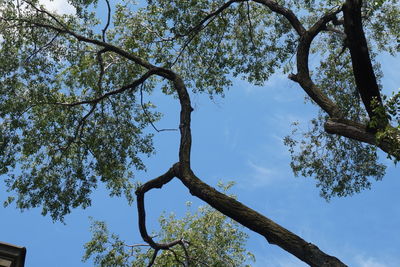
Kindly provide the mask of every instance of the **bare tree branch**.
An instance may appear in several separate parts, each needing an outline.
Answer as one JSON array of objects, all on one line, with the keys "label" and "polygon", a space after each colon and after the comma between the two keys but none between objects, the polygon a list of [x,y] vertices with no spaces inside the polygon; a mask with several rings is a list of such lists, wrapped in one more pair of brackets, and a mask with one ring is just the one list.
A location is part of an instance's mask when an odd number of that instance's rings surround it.
[{"label": "bare tree branch", "polygon": [[102,28],[102,38],[103,42],[106,42],[106,32],[110,24],[111,13],[111,9],[110,5],[109,0],[104,0],[106,1],[107,9],[108,13],[107,11],[107,22],[104,28],[103,30]]},{"label": "bare tree branch", "polygon": [[168,250],[172,251],[175,256],[177,261],[181,262],[177,256],[171,248],[177,245],[182,246],[185,254],[185,261],[184,266],[188,267],[190,262],[190,258],[187,250],[185,246],[185,241],[182,239],[178,239],[174,241],[167,243],[156,243],[153,238],[148,235],[146,227],[146,215],[144,203],[144,197],[145,193],[155,188],[160,188],[164,185],[171,181],[176,175],[177,169],[179,169],[179,162],[172,167],[164,174],[154,179],[147,182],[141,186],[136,190],[137,199],[137,203],[139,226],[140,233],[144,241],[149,244],[150,247],[154,249],[153,256],[148,266],[152,266],[156,258],[157,254],[159,250]]},{"label": "bare tree branch", "polygon": [[159,244],[154,242],[153,238],[148,235],[146,227],[146,215],[144,203],[144,197],[145,193],[152,189],[156,188],[160,188],[164,185],[171,181],[175,176],[177,165],[172,166],[166,173],[154,179],[147,182],[141,186],[136,190],[137,200],[137,205],[139,221],[139,229],[142,237],[145,242],[149,244],[152,248],[157,249],[167,249],[179,243],[180,239],[175,241],[167,244]]}]

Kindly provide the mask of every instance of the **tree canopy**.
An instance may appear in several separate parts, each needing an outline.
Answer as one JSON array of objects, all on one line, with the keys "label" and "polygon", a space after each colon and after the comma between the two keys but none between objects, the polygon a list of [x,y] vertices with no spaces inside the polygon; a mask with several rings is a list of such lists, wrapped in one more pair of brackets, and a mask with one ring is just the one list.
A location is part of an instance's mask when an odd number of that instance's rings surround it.
[{"label": "tree canopy", "polygon": [[[109,11],[104,24],[100,22],[92,8],[98,1],[69,1],[76,9],[76,15],[59,15],[49,11],[37,1],[23,0],[3,0],[0,9],[0,117],[0,170],[12,195],[5,204],[15,202],[18,208],[42,207],[42,214],[50,214],[54,220],[61,220],[76,207],[87,207],[91,204],[90,195],[100,182],[105,183],[111,195],[125,195],[130,203],[136,197],[139,216],[139,230],[144,240],[155,250],[169,249],[168,244],[155,242],[146,231],[144,196],[149,190],[161,187],[176,177],[195,195],[222,213],[263,236],[271,243],[281,247],[312,266],[345,266],[338,260],[248,207],[202,182],[191,169],[191,100],[189,91],[208,94],[212,97],[223,95],[232,84],[234,77],[240,77],[256,85],[264,85],[273,73],[282,70],[306,92],[309,101],[321,109],[312,122],[313,127],[297,139],[293,134],[284,139],[292,155],[292,167],[294,174],[315,177],[323,197],[346,196],[370,187],[372,179],[382,179],[386,167],[378,158],[377,151],[381,150],[396,162],[400,158],[399,117],[400,100],[399,92],[390,93],[394,88],[385,89],[390,95],[384,96],[380,83],[382,75],[376,56],[380,52],[398,53],[400,49],[400,8],[397,0],[367,1],[355,0],[321,1],[223,0],[177,1],[151,0],[140,9],[132,1],[123,1],[110,8],[110,2],[106,1]],[[152,135],[144,130],[162,116],[152,104],[143,102],[143,94],[150,94],[158,89],[178,100],[181,106],[179,130],[181,135],[179,149],[179,161],[162,175],[141,185],[133,182],[135,170],[144,170],[143,157],[154,153]],[[316,61],[310,60],[310,55],[315,55]]]},{"label": "tree canopy", "polygon": [[[177,264],[186,266],[190,263],[186,262],[189,257],[191,266],[251,266],[246,263],[254,260],[254,256],[244,248],[246,240],[248,236],[244,233],[236,222],[230,219],[208,206],[199,207],[195,214],[191,210],[191,203],[187,202],[188,209],[185,215],[182,219],[178,219],[174,213],[167,215],[163,213],[159,219],[161,228],[159,233],[153,235],[164,243],[169,243],[179,241],[179,246],[163,251],[158,255],[159,251],[150,249],[148,244],[137,244],[129,245],[116,234],[110,234],[105,222],[97,221],[92,221],[92,240],[85,244],[86,252],[83,259],[86,261],[92,257],[94,258],[94,263],[99,266],[112,266],[125,267],[133,266],[137,267],[142,266],[176,266]],[[224,185],[220,183],[219,186],[225,193],[233,184]]]}]

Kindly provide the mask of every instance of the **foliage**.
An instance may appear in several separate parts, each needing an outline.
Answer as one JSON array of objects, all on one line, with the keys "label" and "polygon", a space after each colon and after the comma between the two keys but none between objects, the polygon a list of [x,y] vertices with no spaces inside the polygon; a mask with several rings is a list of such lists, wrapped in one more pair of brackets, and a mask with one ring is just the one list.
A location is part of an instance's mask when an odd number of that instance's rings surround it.
[{"label": "foliage", "polygon": [[339,136],[326,134],[321,123],[322,117],[312,120],[310,131],[302,134],[298,135],[298,128],[294,128],[292,136],[286,136],[284,140],[285,145],[287,145],[292,156],[291,168],[296,176],[313,177],[317,180],[317,186],[321,189],[320,195],[327,200],[335,196],[347,196],[359,192],[364,189],[371,189],[371,183],[368,178],[372,177],[377,180],[381,180],[385,172],[385,165],[377,163],[378,158],[376,148],[370,145],[366,145],[357,141]]},{"label": "foliage", "polygon": [[[69,104],[98,97],[113,88],[124,85],[138,74],[138,69],[124,60],[105,53],[103,62],[109,66],[100,83],[97,73],[99,71],[98,50],[94,45],[80,43],[74,38],[54,33],[50,29],[24,27],[12,28],[13,21],[20,17],[40,23],[55,24],[53,20],[33,7],[37,3],[25,4],[19,12],[14,1],[6,1],[2,7],[2,16],[12,18],[8,21],[2,21],[0,28],[3,39],[0,48],[0,96],[1,171],[8,176],[6,183],[10,191],[17,191],[16,201],[17,207],[23,209],[41,206],[44,215],[49,212],[54,220],[61,219],[72,209],[80,206],[84,208],[90,205],[90,194],[100,180],[110,189],[110,195],[124,195],[131,201],[133,169],[142,170],[146,169],[140,156],[153,154],[152,134],[144,133],[143,129],[152,121],[157,120],[161,114],[150,112],[150,104],[145,115],[142,107],[138,102],[138,95],[135,89],[106,100],[74,106]],[[84,20],[71,16],[55,16],[61,25],[92,37],[97,37],[90,28],[97,23],[91,14],[86,14]],[[6,205],[13,201],[13,197],[7,200]]]},{"label": "foliage", "polygon": [[[98,1],[70,1],[77,10],[77,15],[61,15],[51,14],[38,7],[38,1],[23,1],[20,5],[14,0],[3,0],[1,11],[0,83],[1,153],[0,172],[8,176],[6,182],[9,190],[17,193],[9,198],[5,204],[15,201],[20,209],[42,206],[44,214],[50,213],[54,220],[61,219],[73,208],[90,206],[90,193],[100,181],[105,183],[113,195],[125,194],[131,202],[133,171],[146,169],[140,157],[153,154],[152,135],[143,131],[148,124],[160,118],[161,114],[151,111],[152,103],[139,104],[139,93],[151,93],[157,83],[162,85],[164,93],[175,94],[169,83],[156,78],[150,78],[140,89],[135,86],[121,93],[93,102],[88,101],[130,83],[143,74],[143,69],[126,58],[101,48],[92,42],[83,42],[75,34],[96,40],[104,40],[155,65],[165,66],[180,74],[188,88],[196,92],[207,92],[211,95],[224,93],[232,83],[232,77],[239,76],[255,84],[263,85],[276,70],[283,68],[288,72],[292,70],[297,41],[295,32],[284,17],[253,1],[179,1],[151,0],[144,8],[137,8],[133,2],[125,1],[115,5],[111,27],[103,32],[94,13],[87,10]],[[342,47],[345,43],[340,27],[335,31],[326,31],[319,35],[311,52],[321,59],[315,78],[326,94],[337,102],[343,114],[357,121],[365,121],[366,117],[351,76],[348,51]],[[399,51],[399,4],[394,0],[370,2],[366,0],[362,11],[368,19],[365,28],[373,52],[387,51],[394,53]],[[353,159],[341,166],[351,162],[352,173],[364,181],[362,185],[347,192],[354,192],[369,186],[368,175],[380,179],[384,168],[378,163],[375,150],[368,145],[355,145],[352,141],[339,145],[341,138],[324,136],[339,144],[326,147],[335,155],[363,154],[371,160],[371,168],[377,167],[377,172],[370,172],[363,168],[352,168],[360,162]],[[281,2],[298,14],[303,25],[310,26],[315,22],[317,15],[338,7],[342,1],[287,1]],[[321,175],[313,168],[308,170],[321,182],[323,192],[336,192],[338,188],[330,181],[340,181],[347,168],[339,169]],[[292,166],[317,166],[330,164],[323,161],[331,156],[309,153],[315,160],[294,154]],[[305,135],[308,149],[316,149],[312,137],[323,133],[322,128],[314,127],[315,133]],[[75,35],[54,31],[54,26]],[[349,147],[355,147],[352,153],[344,151]],[[224,5],[229,5],[222,12],[217,11]],[[340,192],[327,195],[348,195]],[[375,63],[375,69],[379,72],[379,65]],[[324,115],[316,120],[325,120]],[[216,14],[207,19],[208,14]],[[147,113],[142,109],[147,105]]]},{"label": "foliage", "polygon": [[[95,12],[98,0],[68,0],[76,8],[76,14],[60,15],[47,11],[38,0],[0,0],[0,170],[11,196],[5,201],[5,205],[15,202],[19,209],[42,207],[42,214],[49,214],[55,220],[62,220],[73,208],[89,206],[91,192],[103,181],[112,195],[124,195],[132,203],[133,180],[135,172],[147,169],[142,158],[154,153],[152,136],[146,128],[161,117],[152,103],[142,100],[156,89],[178,97],[181,105],[181,142],[179,162],[165,174],[154,180],[149,188],[159,187],[176,176],[195,194],[240,221],[242,210],[258,219],[261,215],[236,202],[199,181],[190,168],[190,102],[186,87],[194,93],[207,93],[212,97],[225,94],[237,76],[257,85],[264,85],[274,72],[284,70],[322,110],[311,123],[311,128],[297,139],[293,135],[284,139],[292,156],[291,166],[295,174],[314,177],[323,197],[345,196],[371,187],[371,179],[381,180],[386,167],[378,161],[377,146],[396,160],[400,159],[399,114],[399,94],[381,102],[380,84],[381,70],[376,56],[384,51],[394,55],[400,52],[400,3],[396,0],[355,1],[277,0],[204,0],[192,1],[151,0],[143,7],[138,7],[133,1],[127,0],[113,5],[112,17],[98,18]],[[185,238],[195,261],[210,261],[209,265],[227,263],[227,256],[235,266],[246,260],[242,244],[246,236],[235,230],[237,226],[209,208],[203,208],[193,215],[188,214],[181,221],[173,217],[161,217],[160,241]],[[109,234],[104,222],[93,222],[95,239],[87,244],[86,259],[95,255],[95,263],[123,266],[133,252],[139,265],[149,260],[150,254],[134,246],[130,252],[118,236]],[[268,239],[273,232],[272,242],[313,263],[333,258],[315,259],[317,248],[307,245],[302,246],[303,251],[285,244],[287,231],[273,231],[280,227],[262,216],[263,226],[253,224],[247,216],[242,222]],[[157,260],[167,266],[175,258],[165,250]],[[341,121],[341,131],[326,131],[329,120]],[[240,212],[218,205],[221,199],[242,208]],[[367,80],[360,76],[363,65],[368,67]],[[183,252],[177,248],[175,257],[180,258]],[[223,246],[214,253],[211,248]],[[358,16],[360,21],[351,21]]]},{"label": "foliage", "polygon": [[[347,196],[371,188],[371,179],[380,180],[384,177],[386,166],[379,162],[376,147],[372,145],[363,143],[344,137],[326,133],[323,124],[330,118],[321,111],[316,118],[311,121],[307,130],[303,130],[301,126],[295,123],[291,135],[284,137],[284,143],[289,149],[292,160],[290,165],[296,176],[312,177],[316,179],[317,185],[321,190],[320,195],[327,200],[337,196]],[[320,61],[315,78],[319,85],[338,105],[347,118],[360,122],[368,122],[368,116],[364,109],[359,95],[356,89],[351,67],[350,55],[346,54],[339,58],[342,48],[340,41],[334,38],[328,42],[329,46],[324,48],[322,43],[317,45],[319,51],[330,50],[335,52],[326,54],[326,59]],[[379,64],[375,68],[379,71]]]},{"label": "foliage", "polygon": [[[172,212],[170,215],[163,214],[159,219],[161,228],[158,233],[152,234],[162,243],[166,243],[181,239],[186,242],[187,251],[191,261],[191,266],[251,266],[246,263],[255,260],[253,255],[244,248],[248,236],[241,229],[238,223],[230,219],[207,205],[198,208],[196,212],[191,212],[191,203],[187,202],[188,209],[184,217],[180,219],[176,217]],[[146,266],[153,255],[153,249],[149,248],[147,244],[128,245],[115,234],[110,234],[105,222],[97,221],[93,221],[91,226],[92,240],[85,244],[85,254],[82,260],[86,261],[92,258],[96,266],[109,267],[136,266],[134,267]],[[181,246],[177,246],[170,249],[160,252],[153,266],[177,266],[183,263],[185,253]],[[223,187],[227,190],[232,184]]]}]

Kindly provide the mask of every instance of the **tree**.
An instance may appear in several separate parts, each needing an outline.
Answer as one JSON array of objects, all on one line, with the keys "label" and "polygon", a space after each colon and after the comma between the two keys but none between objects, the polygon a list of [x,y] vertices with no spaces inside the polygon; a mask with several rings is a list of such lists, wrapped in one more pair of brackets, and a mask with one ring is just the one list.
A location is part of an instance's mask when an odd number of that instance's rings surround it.
[{"label": "tree", "polygon": [[[151,137],[142,130],[161,116],[150,105],[142,102],[142,95],[159,89],[178,98],[181,107],[179,161],[163,174],[136,188],[140,232],[144,240],[155,250],[170,249],[170,244],[157,243],[148,235],[145,224],[144,194],[154,188],[159,188],[177,177],[193,194],[221,212],[312,266],[346,266],[336,258],[331,256],[243,204],[202,182],[191,169],[191,101],[188,90],[198,93],[221,94],[231,85],[233,76],[240,76],[255,84],[262,85],[275,70],[283,68],[306,93],[310,101],[321,108],[321,112],[313,122],[314,128],[299,140],[289,137],[285,139],[291,153],[294,173],[316,177],[323,197],[346,196],[370,187],[369,178],[382,179],[385,166],[378,162],[377,147],[396,161],[400,158],[399,117],[399,92],[388,98],[381,94],[379,64],[375,61],[376,53],[386,51],[394,54],[400,51],[399,4],[393,0],[366,2],[359,0],[333,1],[272,1],[268,0],[194,1],[174,1],[152,0],[145,8],[134,10],[128,1],[116,6],[113,21],[109,13],[105,27],[96,33],[97,20],[88,7],[97,1],[70,1],[78,12],[73,16],[52,14],[35,1],[7,1],[2,6],[0,27],[2,38],[0,57],[1,67],[1,166],[2,174],[8,174],[7,186],[17,193],[16,204],[21,209],[40,206],[56,220],[62,220],[71,208],[90,206],[90,193],[100,180],[105,183],[113,195],[125,194],[129,202],[133,200],[132,170],[145,168],[140,156],[153,153]],[[314,72],[310,71],[309,54],[316,54],[320,60]]]},{"label": "tree", "polygon": [[[254,256],[245,250],[244,245],[248,236],[239,229],[239,224],[223,215],[209,206],[199,207],[193,215],[190,208],[182,219],[177,219],[174,213],[167,216],[164,213],[160,218],[161,231],[155,235],[161,242],[170,244],[176,242],[180,243],[178,247],[165,250],[158,256],[159,251],[150,249],[148,244],[141,244],[127,245],[115,234],[110,235],[105,222],[95,221],[92,224],[93,239],[85,245],[86,251],[84,261],[94,256],[94,262],[100,266],[148,266],[153,264],[153,266],[174,266],[178,264],[185,266],[250,266],[245,264],[246,261],[254,260]],[[234,184],[230,183],[225,186],[219,183],[221,189],[225,192]],[[187,203],[189,209],[191,204],[190,202]]]}]

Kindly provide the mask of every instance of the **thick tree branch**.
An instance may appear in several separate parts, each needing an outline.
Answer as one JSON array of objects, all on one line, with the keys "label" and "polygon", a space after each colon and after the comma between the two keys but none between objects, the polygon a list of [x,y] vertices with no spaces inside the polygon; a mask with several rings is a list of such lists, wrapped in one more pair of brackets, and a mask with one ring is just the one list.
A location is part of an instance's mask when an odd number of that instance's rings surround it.
[{"label": "thick tree branch", "polygon": [[183,81],[180,77],[176,75],[175,79],[173,80],[174,86],[177,91],[181,107],[180,116],[180,127],[179,125],[181,136],[180,140],[179,157],[179,161],[182,166],[185,170],[190,169],[190,158],[192,138],[191,133],[191,113],[193,109],[191,105],[190,97]]},{"label": "thick tree branch", "polygon": [[398,160],[400,160],[400,152],[398,148],[400,145],[400,133],[396,130],[394,131],[393,136],[384,138],[382,140],[378,140],[375,133],[373,133],[369,130],[368,126],[352,121],[343,119],[333,118],[327,121],[324,126],[326,132],[331,134],[335,134],[373,145],[377,146],[385,152],[394,157]]},{"label": "thick tree branch", "polygon": [[[378,101],[378,105],[383,106],[379,88],[373,68],[369,53],[367,41],[363,29],[361,13],[362,1],[360,0],[347,0],[343,6],[344,20],[344,25],[347,41],[347,46],[349,47],[352,63],[353,71],[357,88],[368,114],[371,119],[378,114],[374,113],[374,108],[373,100]],[[387,119],[381,117],[378,121],[382,121],[381,127],[387,125]]]},{"label": "thick tree branch", "polygon": [[179,178],[182,182],[189,190],[191,194],[198,197],[223,214],[235,220],[244,226],[264,236],[270,244],[275,244],[312,266],[318,267],[325,266],[346,266],[336,258],[328,255],[323,252],[316,246],[308,242],[255,211],[247,207],[238,201],[219,192],[206,184],[196,177],[190,167],[190,151],[191,145],[190,118],[192,109],[190,105],[190,98],[186,88],[183,82],[178,75],[175,76],[174,85],[178,93],[181,109],[180,119],[181,139],[179,154],[179,164],[174,165],[175,169],[174,175]]},{"label": "thick tree branch", "polygon": [[206,184],[196,177],[191,170],[182,170],[177,176],[189,190],[191,194],[201,199],[225,215],[233,219],[249,229],[265,237],[269,243],[277,245],[311,266],[317,267],[330,266],[347,266],[332,256],[328,255],[323,252],[316,246],[306,241],[257,212],[249,208],[238,201],[219,192]]},{"label": "thick tree branch", "polygon": [[308,60],[309,56],[311,43],[317,34],[326,29],[326,24],[331,21],[336,20],[336,15],[342,10],[340,9],[334,10],[327,13],[323,16],[308,30],[306,30],[297,17],[290,9],[285,8],[274,1],[270,0],[253,0],[268,7],[272,11],[282,15],[289,21],[300,37],[297,52],[297,74],[293,74],[288,77],[299,84],[311,98],[326,112],[332,117],[343,117],[337,105],[315,85],[310,76]]},{"label": "thick tree branch", "polygon": [[336,18],[336,14],[340,12],[340,9],[329,12],[321,17],[313,26],[300,37],[297,52],[297,74],[293,74],[288,77],[299,84],[312,100],[316,102],[324,111],[328,113],[330,117],[342,117],[341,111],[335,103],[315,85],[310,76],[309,65],[309,56],[311,44],[314,39],[317,35],[319,33],[326,28],[326,24]]},{"label": "thick tree branch", "polygon": [[296,31],[300,37],[301,36],[306,32],[306,30],[300,21],[297,17],[291,10],[284,7],[280,5],[275,1],[271,0],[255,0],[253,1],[262,4],[266,6],[272,11],[279,14],[283,15],[289,22]]},{"label": "thick tree branch", "polygon": [[154,263],[158,253],[159,249],[154,249],[152,257],[149,262],[148,267],[154,266],[153,265]]}]

